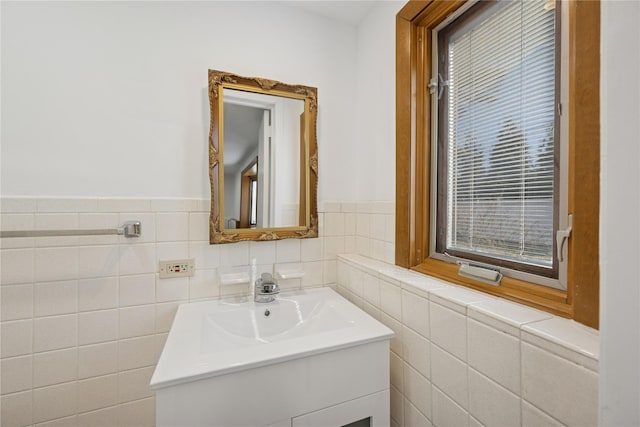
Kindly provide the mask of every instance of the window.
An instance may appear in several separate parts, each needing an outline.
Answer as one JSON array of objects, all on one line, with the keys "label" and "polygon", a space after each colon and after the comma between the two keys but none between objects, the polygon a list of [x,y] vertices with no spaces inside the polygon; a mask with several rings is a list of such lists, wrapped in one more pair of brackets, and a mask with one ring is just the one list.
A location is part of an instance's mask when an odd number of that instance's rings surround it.
[{"label": "window", "polygon": [[546,310],[597,327],[598,313],[599,98],[599,4],[595,2],[556,2],[549,0],[519,0],[494,2],[409,2],[397,15],[397,155],[396,264]]}]

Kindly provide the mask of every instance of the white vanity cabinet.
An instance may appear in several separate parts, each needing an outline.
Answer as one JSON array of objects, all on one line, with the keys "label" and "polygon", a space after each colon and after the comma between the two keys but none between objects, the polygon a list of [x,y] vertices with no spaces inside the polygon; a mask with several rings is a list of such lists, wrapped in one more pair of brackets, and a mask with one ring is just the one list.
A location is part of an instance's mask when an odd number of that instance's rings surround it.
[{"label": "white vanity cabinet", "polygon": [[267,426],[271,427],[290,426],[342,426],[368,417],[372,418],[371,426],[389,426],[389,355],[388,340],[384,340],[275,364],[156,389],[156,426]]},{"label": "white vanity cabinet", "polygon": [[190,303],[180,307],[151,383],[156,393],[156,421],[158,426],[261,426],[265,427],[340,426],[357,427],[390,425],[389,400],[389,341],[394,333],[328,288],[282,295],[274,303],[264,304],[225,302]]}]

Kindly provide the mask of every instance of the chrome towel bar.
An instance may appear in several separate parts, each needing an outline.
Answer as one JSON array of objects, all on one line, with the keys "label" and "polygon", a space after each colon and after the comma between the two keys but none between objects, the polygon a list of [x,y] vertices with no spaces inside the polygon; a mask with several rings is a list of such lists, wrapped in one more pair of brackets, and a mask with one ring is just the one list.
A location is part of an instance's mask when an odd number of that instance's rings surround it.
[{"label": "chrome towel bar", "polygon": [[111,229],[98,229],[76,230],[27,230],[5,231],[0,231],[0,238],[38,237],[67,236],[105,235],[123,235],[126,237],[140,237],[141,233],[141,221],[130,221],[124,223],[122,227]]}]

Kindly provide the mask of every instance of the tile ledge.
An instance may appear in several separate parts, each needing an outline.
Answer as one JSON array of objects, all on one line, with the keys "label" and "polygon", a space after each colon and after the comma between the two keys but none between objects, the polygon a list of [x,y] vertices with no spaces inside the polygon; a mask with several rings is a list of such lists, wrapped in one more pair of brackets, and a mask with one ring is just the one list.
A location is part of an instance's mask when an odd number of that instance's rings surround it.
[{"label": "tile ledge", "polygon": [[[521,304],[489,295],[483,295],[480,301],[469,301],[465,304],[469,310],[475,310],[553,344],[598,362],[599,358],[599,332],[572,320],[563,318],[537,310]],[[403,286],[409,286],[445,299],[450,292],[469,291],[460,285],[437,280],[444,285],[436,289],[425,289],[413,280],[406,280],[410,275],[417,274],[410,270],[357,254],[339,254],[338,259],[353,265],[370,270],[380,277],[388,277],[398,282]],[[508,313],[507,305],[516,307],[516,312]],[[434,279],[424,274],[425,280]],[[455,299],[451,302],[459,304],[462,302]],[[534,312],[540,316],[533,316]]]}]

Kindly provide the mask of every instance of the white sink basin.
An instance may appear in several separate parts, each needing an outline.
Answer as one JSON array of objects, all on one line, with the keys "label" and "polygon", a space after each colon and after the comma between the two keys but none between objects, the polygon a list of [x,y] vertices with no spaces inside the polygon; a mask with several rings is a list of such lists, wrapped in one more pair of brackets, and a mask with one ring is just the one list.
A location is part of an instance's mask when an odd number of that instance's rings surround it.
[{"label": "white sink basin", "polygon": [[366,343],[388,339],[393,335],[392,331],[328,288],[281,293],[275,301],[270,303],[255,303],[246,299],[208,301],[181,305],[178,310],[165,346],[151,381],[151,387],[157,388],[275,363]]}]

